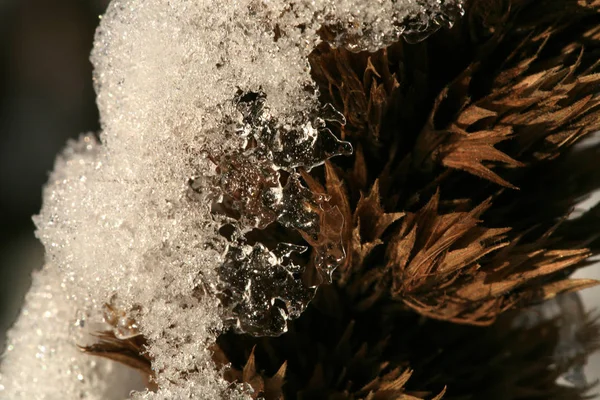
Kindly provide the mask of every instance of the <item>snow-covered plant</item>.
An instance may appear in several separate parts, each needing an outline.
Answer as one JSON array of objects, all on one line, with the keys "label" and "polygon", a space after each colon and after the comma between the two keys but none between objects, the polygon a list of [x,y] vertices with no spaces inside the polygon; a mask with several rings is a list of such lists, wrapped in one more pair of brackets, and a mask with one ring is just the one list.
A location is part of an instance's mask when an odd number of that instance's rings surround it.
[{"label": "snow-covered plant", "polygon": [[[597,215],[593,210],[556,228],[558,221],[583,196],[595,188],[580,163],[585,151],[570,157],[569,146],[599,127],[598,66],[600,6],[599,2],[545,0],[542,7],[529,0],[329,0],[113,0],[97,32],[92,57],[102,131],[68,143],[44,190],[44,206],[35,221],[46,252],[46,266],[35,276],[20,317],[11,331],[0,369],[1,399],[284,399],[416,399],[446,396],[489,398],[487,390],[503,399],[540,398],[526,393],[579,395],[586,385],[578,374],[581,358],[594,346],[595,328],[572,297],[551,304],[576,310],[579,316],[569,323],[557,316],[504,313],[594,284],[591,280],[566,279],[596,248],[595,235],[584,222]],[[462,383],[459,371],[477,371],[498,378],[498,384]],[[519,365],[527,382],[512,379],[504,364]],[[554,381],[559,376],[577,384],[567,389]],[[470,365],[459,354],[483,354]],[[410,382],[411,369],[423,367]]]}]

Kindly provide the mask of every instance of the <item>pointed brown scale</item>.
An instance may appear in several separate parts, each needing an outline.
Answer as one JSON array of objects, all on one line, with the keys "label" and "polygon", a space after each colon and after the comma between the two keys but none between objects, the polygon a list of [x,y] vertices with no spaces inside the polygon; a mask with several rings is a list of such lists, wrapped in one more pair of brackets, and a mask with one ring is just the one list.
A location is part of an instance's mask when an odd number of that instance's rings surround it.
[{"label": "pointed brown scale", "polygon": [[537,268],[533,270],[524,272],[516,275],[516,279],[524,279],[528,280],[539,277],[542,277],[564,269],[569,266],[575,265],[590,257],[591,253],[588,249],[568,249],[564,250],[547,250],[544,255],[545,259],[535,264]]},{"label": "pointed brown scale", "polygon": [[382,377],[379,377],[364,387],[358,392],[359,396],[363,393],[368,393],[366,399],[381,400],[422,400],[422,398],[413,396],[405,393],[404,388],[413,371],[407,370],[401,371],[401,368],[397,368]]},{"label": "pointed brown scale", "polygon": [[[387,268],[390,272],[392,281],[391,284],[392,285],[391,292],[393,296],[398,296],[403,292],[405,284],[404,279],[404,271],[408,263],[410,256],[415,245],[418,225],[414,225],[410,231],[404,235],[397,235],[391,239],[387,247],[386,258]],[[403,231],[407,228],[403,227]]]},{"label": "pointed brown scale", "polygon": [[[466,281],[474,268],[478,268],[477,261],[489,254],[507,245],[506,234],[510,229],[486,229],[478,226],[480,215],[491,205],[488,201],[468,212],[460,212],[444,215],[437,215],[439,192],[416,214],[407,215],[400,229],[389,241],[386,252],[386,269],[388,273],[379,277],[384,283],[390,278],[383,278],[389,275],[392,280],[389,284],[390,295],[399,300],[411,299],[406,303],[422,310],[429,310],[426,314],[440,318],[455,317],[458,311],[444,310],[444,302],[442,298],[436,298],[451,289],[450,293],[460,287],[460,270],[464,270]],[[437,287],[438,291],[431,293],[431,287]],[[419,296],[420,291],[426,291]],[[465,303],[463,307],[470,307]]]},{"label": "pointed brown scale", "polygon": [[214,345],[214,353],[218,358],[213,357],[218,367],[223,368],[224,372],[224,378],[231,382],[245,383],[252,388],[251,399],[278,400],[284,400],[283,387],[285,383],[285,375],[288,364],[284,362],[272,376],[269,376],[258,369],[255,354],[255,350],[256,346],[253,347],[248,357],[246,362],[241,370],[231,367],[222,349]]},{"label": "pointed brown scale", "polygon": [[498,228],[494,229],[478,228],[473,228],[461,241],[465,242],[465,247],[459,247],[458,249],[450,251],[446,254],[443,262],[439,267],[440,271],[446,273],[454,272],[460,269],[473,264],[479,259],[491,253],[508,245],[505,233],[509,232],[511,228]]},{"label": "pointed brown scale", "polygon": [[354,214],[354,220],[356,224],[360,221],[361,240],[371,242],[381,238],[383,234],[393,223],[397,221],[406,214],[402,212],[390,213],[386,213],[380,203],[379,183],[376,179],[367,197],[361,197],[356,206]]},{"label": "pointed brown scale", "polygon": [[439,149],[438,156],[442,164],[447,167],[466,171],[482,178],[487,179],[500,185],[511,188],[515,188],[514,186],[487,167],[486,164],[490,162],[498,162],[513,167],[522,167],[524,164],[512,158],[493,146],[500,142],[511,138],[512,134],[512,130],[510,126],[505,126],[498,129],[486,131],[487,130],[470,133],[457,129],[452,129],[447,140]]},{"label": "pointed brown scale", "polygon": [[[394,278],[390,294],[420,312],[431,317],[465,323],[488,324],[495,320],[496,316],[518,303],[521,295],[511,292],[518,288],[524,292],[535,292],[539,279],[578,264],[590,255],[586,249],[564,250],[534,250],[523,257],[517,259],[522,266],[518,268],[509,262],[501,267],[486,262],[480,265],[486,256],[504,247],[509,249],[506,234],[511,230],[507,228],[486,229],[478,226],[480,215],[492,205],[489,201],[468,212],[440,215],[436,214],[439,194],[437,194],[416,214],[407,216],[396,238],[390,241],[387,251],[387,264]],[[498,281],[490,280],[493,276],[484,271],[489,271],[497,275],[502,269],[513,270]],[[506,252],[504,258],[510,260],[514,253]],[[430,287],[437,287],[438,291],[432,293]],[[419,227],[424,225],[430,228],[424,230]],[[415,253],[414,248],[422,249]]]},{"label": "pointed brown scale", "polygon": [[339,209],[346,221],[346,231],[350,231],[350,217],[352,213],[344,183],[339,177],[334,166],[329,162],[325,162],[325,186],[327,194],[330,198],[328,201]]},{"label": "pointed brown scale", "polygon": [[276,373],[271,377],[265,379],[264,388],[264,398],[271,400],[284,400],[283,390],[282,389],[285,382],[285,376],[287,368],[287,362],[284,362]]},{"label": "pointed brown scale", "polygon": [[600,282],[594,279],[568,279],[570,280],[565,280],[553,282],[545,285],[541,287],[543,294],[543,300],[547,300],[555,297],[560,294],[563,294],[577,291],[592,287],[597,286]]},{"label": "pointed brown scale", "polygon": [[313,52],[309,58],[311,65],[312,74],[314,78],[320,86],[328,88],[329,96],[330,100],[337,109],[343,112],[346,117],[347,123],[346,130],[353,132],[364,130],[367,113],[368,102],[361,79],[352,68],[350,58],[354,56],[344,49],[335,49],[324,43]]},{"label": "pointed brown scale", "polygon": [[[580,138],[597,129],[599,125],[595,122],[580,130],[577,136],[572,135],[572,140],[566,142],[552,138],[556,135],[561,135],[560,129],[566,129],[577,124],[579,119],[583,118],[590,113],[597,112],[598,100],[592,100],[591,93],[586,91],[591,89],[594,85],[585,85],[585,91],[581,90],[582,86],[579,80],[585,78],[586,74],[575,77],[573,70],[577,68],[581,56],[573,66],[557,66],[535,74],[527,76],[524,70],[522,76],[515,77],[512,82],[504,82],[501,90],[503,95],[494,99],[495,103],[499,103],[501,98],[525,101],[525,105],[532,104],[526,110],[521,106],[511,113],[504,110],[505,117],[500,118],[499,123],[509,123],[515,125],[515,137],[519,144],[521,154],[530,148],[541,139],[548,141],[550,145],[544,154],[536,150],[537,159],[553,157],[562,145],[570,145]],[[512,91],[507,91],[507,87],[516,89]],[[480,102],[487,101],[483,98]]]},{"label": "pointed brown scale", "polygon": [[408,263],[404,272],[405,290],[410,291],[428,281],[436,280],[441,281],[448,276],[437,268],[442,264],[447,251],[466,234],[477,225],[479,216],[491,204],[484,203],[470,212],[459,212],[437,216],[437,208],[439,196],[439,191],[426,206],[416,215],[417,237],[415,247],[420,250],[412,255],[412,259]]},{"label": "pointed brown scale", "polygon": [[[510,329],[508,311],[554,295],[589,286],[594,282],[564,279],[570,271],[584,263],[588,253],[582,248],[594,234],[582,223],[565,222],[550,238],[550,228],[594,183],[570,170],[584,171],[591,167],[563,161],[567,149],[598,127],[598,109],[595,98],[598,82],[598,8],[572,0],[495,0],[469,0],[464,18],[452,30],[416,45],[401,44],[373,54],[355,54],[321,44],[310,60],[322,100],[343,111],[348,123],[342,130],[357,151],[353,159],[332,158],[339,182],[309,186],[312,190],[330,193],[337,186],[348,190],[344,197],[350,214],[348,264],[337,270],[333,284],[320,290],[305,314],[291,325],[293,332],[271,341],[281,358],[271,363],[270,372],[288,358],[288,397],[338,399],[397,399],[416,394],[427,399],[447,386],[445,398],[479,398],[503,400],[534,396],[545,399],[582,398],[582,390],[560,388],[554,381],[563,372],[550,369],[557,329],[550,322],[531,329]],[[389,395],[380,382],[392,370],[387,388],[416,385],[418,390]],[[369,385],[369,393],[358,392],[352,369],[361,364],[362,389]],[[446,42],[442,37],[451,36],[458,43],[437,60]],[[408,382],[394,382],[408,369],[416,371]],[[330,307],[322,304],[333,291],[339,294]],[[382,351],[373,345],[389,335],[390,339]],[[427,336],[421,342],[404,336],[411,329],[416,337]],[[344,334],[349,320],[356,321],[351,334]],[[404,212],[402,219],[380,217]],[[522,189],[499,191],[497,185]],[[459,326],[455,324],[492,325],[487,327]],[[344,351],[332,351],[343,341]],[[454,51],[465,59],[448,57]]]},{"label": "pointed brown scale", "polygon": [[358,145],[355,151],[354,158],[354,164],[348,178],[346,179],[351,188],[353,188],[353,192],[358,194],[362,191],[367,191],[368,172],[366,163],[362,147],[362,145]]},{"label": "pointed brown scale", "polygon": [[521,257],[519,262],[523,265],[517,270],[509,264],[504,267],[515,271],[499,280],[493,280],[491,276],[481,273],[472,281],[457,291],[458,296],[469,301],[480,301],[493,298],[506,294],[511,295],[509,292],[519,287],[526,291],[528,290],[527,285],[534,284],[529,290],[535,294],[536,281],[540,278],[545,277],[579,263],[588,257],[590,253],[585,249],[580,250],[549,250],[535,251],[534,254],[529,254],[524,261]]},{"label": "pointed brown scale", "polygon": [[478,106],[474,104],[472,104],[462,111],[458,117],[456,121],[457,125],[463,128],[463,129],[483,120],[497,116],[497,113]]},{"label": "pointed brown scale", "polygon": [[249,357],[247,362],[242,371],[241,381],[249,384],[254,390],[253,397],[258,398],[264,391],[264,381],[261,376],[257,373],[255,361],[254,348]]},{"label": "pointed brown scale", "polygon": [[359,274],[364,272],[362,270],[365,266],[365,260],[372,251],[378,246],[383,244],[384,242],[379,239],[364,243],[360,234],[360,223],[358,223],[352,231],[351,248],[351,256],[349,264],[351,270],[347,271],[340,270],[339,278],[339,284],[346,285],[352,274]]},{"label": "pointed brown scale", "polygon": [[[333,48],[326,44],[322,44],[308,57],[312,68],[311,73],[321,90],[322,100],[333,104],[338,110],[343,111],[347,122],[342,131],[347,137],[369,145],[369,152],[374,155],[372,151],[381,146],[383,142],[389,141],[388,131],[382,130],[388,120],[387,116],[391,106],[397,105],[400,95],[401,87],[397,71],[390,70],[391,64],[388,57],[389,52],[402,52],[402,44],[395,45],[390,48],[381,50],[375,53],[353,53],[342,48]],[[382,132],[386,132],[386,137],[381,137]]]},{"label": "pointed brown scale", "polygon": [[349,261],[347,255],[351,234],[348,222],[351,218],[350,209],[343,184],[339,179],[331,164],[326,163],[325,167],[326,173],[326,183],[325,187],[304,170],[299,172],[316,199],[311,210],[317,214],[319,219],[319,231],[315,237],[299,230],[300,234],[312,248],[311,267],[307,269],[304,278],[309,286],[317,285],[331,280],[331,273],[337,268],[343,268]]},{"label": "pointed brown scale", "polygon": [[[348,261],[345,265],[339,268],[336,274],[340,284],[347,284],[353,275],[366,272],[362,271],[365,260],[374,249],[383,242],[381,238],[385,231],[394,223],[404,216],[404,213],[386,213],[380,203],[379,185],[376,181],[367,197],[361,196],[356,206],[352,220],[348,221],[348,226],[350,238],[349,243],[351,244],[349,248],[347,257]],[[329,177],[333,171],[331,168],[327,174],[327,179],[331,186],[330,191],[341,184],[332,177]]]},{"label": "pointed brown scale", "polygon": [[[335,257],[337,274],[344,274],[348,265],[352,263],[352,253],[351,249],[352,235],[352,215],[344,183],[340,180],[334,167],[327,161],[325,165],[325,187],[305,171],[301,171],[301,175],[313,193],[324,196],[317,212],[320,217],[320,231],[317,240],[308,237],[304,238],[311,245],[313,252],[312,262],[315,267],[319,262],[319,257],[326,256]],[[307,269],[306,278],[310,284],[321,283],[329,280],[329,276],[314,277],[310,275],[315,268]]]},{"label": "pointed brown scale", "polygon": [[[442,106],[448,97],[450,92],[449,87],[444,87],[436,98],[432,109],[425,124],[419,133],[413,151],[413,163],[417,169],[428,170],[432,169],[436,162],[439,146],[446,141],[448,134],[438,128],[438,121],[436,121],[436,113]],[[469,81],[471,79],[464,73],[455,80],[460,81],[461,79]],[[460,103],[454,107],[461,107]]]},{"label": "pointed brown scale", "polygon": [[376,82],[375,78],[380,78],[381,80],[381,76],[377,71],[374,65],[373,66],[372,58],[370,55],[367,59],[367,64],[364,70],[363,79],[362,83],[363,87],[368,88],[370,84],[374,81]]},{"label": "pointed brown scale", "polygon": [[475,64],[468,69],[448,87],[441,92],[437,99],[427,125],[419,136],[419,142],[417,150],[425,158],[429,157],[447,167],[466,171],[504,186],[513,187],[511,184],[490,170],[484,163],[489,162],[500,162],[512,167],[522,166],[524,165],[495,148],[494,145],[511,138],[513,132],[511,127],[507,125],[501,126],[496,129],[471,132],[465,131],[469,126],[483,120],[495,117],[497,113],[488,107],[484,108],[476,105],[460,107],[464,109],[458,113],[456,125],[450,125],[448,129],[436,129],[437,123],[437,114],[442,112],[450,94],[454,97],[458,97],[459,102],[467,103],[466,90],[470,83],[469,73],[478,68]]},{"label": "pointed brown scale", "polygon": [[151,366],[152,360],[145,350],[146,342],[145,338],[140,335],[125,339],[118,339],[111,330],[97,334],[98,341],[92,345],[81,347],[81,350],[90,355],[97,356],[113,360],[128,366],[141,372],[145,377],[149,378],[154,376]]},{"label": "pointed brown scale", "polygon": [[[597,71],[590,70],[576,76],[575,71],[592,55],[581,46],[570,47],[563,44],[563,56],[547,60],[542,59],[545,50],[553,45],[564,29],[560,26],[542,26],[538,36],[533,35],[537,27],[531,26],[531,34],[522,36],[515,50],[504,60],[503,69],[492,82],[490,93],[473,101],[465,90],[465,84],[470,85],[470,74],[477,73],[480,77],[488,67],[493,72],[494,65],[475,61],[439,95],[428,128],[421,132],[419,143],[428,142],[430,146],[436,146],[439,150],[431,149],[427,153],[447,167],[463,170],[507,187],[513,187],[507,179],[502,178],[485,164],[486,160],[508,167],[523,166],[514,158],[524,154],[541,140],[545,141],[544,151],[534,150],[530,154],[537,160],[555,157],[561,147],[571,145],[581,138],[600,127],[599,118],[578,129],[573,128],[579,119],[596,110],[598,100],[592,100],[589,94],[594,93],[591,84],[585,87],[592,92],[582,92],[578,81]],[[457,99],[455,123],[462,128],[464,133],[439,125],[440,116],[446,112],[449,94]],[[501,129],[512,129],[511,135],[518,144],[518,151],[512,154],[494,148],[494,144],[509,138]],[[567,57],[574,51],[579,54],[572,64]],[[455,137],[447,142],[448,131],[454,131]],[[493,59],[493,47],[488,58]],[[423,144],[416,151],[422,153]],[[472,148],[468,139],[475,141]],[[546,67],[540,71],[538,64]],[[522,56],[529,53],[529,57]]]},{"label": "pointed brown scale", "polygon": [[[400,398],[437,399],[444,393],[444,399],[482,398],[494,400],[518,399],[519,393],[536,390],[545,398],[553,398],[552,394],[563,393],[564,398],[584,399],[582,389],[570,388],[566,391],[554,383],[567,366],[554,364],[553,355],[560,323],[549,320],[531,328],[515,329],[512,322],[514,316],[505,316],[495,325],[485,328],[462,326],[418,318],[416,315],[403,313],[380,304],[384,313],[373,313],[371,309],[364,314],[353,314],[359,317],[350,335],[341,314],[337,318],[315,314],[310,310],[297,321],[307,318],[303,324],[297,325],[295,334],[303,337],[304,347],[297,348],[297,337],[284,335],[272,341],[278,342],[278,355],[292,359],[288,365],[293,365],[298,351],[313,361],[292,367],[287,379],[289,386],[284,398],[327,399],[365,399],[369,398],[396,399]],[[580,332],[585,348],[590,349],[597,343],[594,323],[588,320]],[[366,345],[361,339],[386,336],[391,334],[384,347]],[[352,385],[357,370],[376,374],[357,387]],[[491,301],[471,313],[488,315],[499,306]],[[326,351],[338,347],[355,350]],[[406,382],[407,372],[414,370],[412,376]],[[358,370],[351,366],[355,363],[362,365]],[[316,346],[321,340],[329,345]],[[326,352],[314,352],[317,346]],[[519,370],[518,374],[511,373],[516,366]],[[383,323],[383,331],[375,320]],[[552,363],[557,369],[548,369]],[[365,315],[374,320],[364,320]],[[410,367],[406,366],[405,361],[410,361]]]},{"label": "pointed brown scale", "polygon": [[[111,329],[92,334],[97,339],[94,343],[84,346],[78,346],[80,350],[89,355],[101,357],[121,363],[140,372],[145,382],[148,389],[154,391],[158,389],[154,380],[155,374],[152,368],[153,357],[146,350],[147,340],[138,330],[138,323],[125,311],[117,307],[111,302],[103,305],[103,316],[106,323]],[[129,336],[125,337],[119,337],[115,333],[125,320]]]},{"label": "pointed brown scale", "polygon": [[385,114],[387,107],[388,94],[385,89],[383,84],[378,84],[374,81],[371,86],[369,93],[369,102],[367,106],[367,120],[369,123],[369,129],[372,137],[378,142],[379,140],[381,129],[381,123]]}]

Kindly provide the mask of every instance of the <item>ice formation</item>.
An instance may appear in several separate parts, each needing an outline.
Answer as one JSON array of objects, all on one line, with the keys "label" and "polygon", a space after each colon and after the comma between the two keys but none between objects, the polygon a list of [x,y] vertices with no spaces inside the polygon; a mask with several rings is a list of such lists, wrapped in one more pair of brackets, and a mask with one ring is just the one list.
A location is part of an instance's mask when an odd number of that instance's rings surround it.
[{"label": "ice formation", "polygon": [[[46,248],[47,266],[37,275],[19,320],[9,334],[8,348],[0,369],[0,399],[117,399],[117,365],[82,354],[75,345],[81,344],[85,320],[102,325],[102,311],[107,303],[125,313],[114,333],[124,336],[142,333],[147,339],[159,390],[134,392],[133,399],[247,399],[249,388],[227,384],[213,365],[208,347],[226,323],[253,334],[279,334],[286,329],[286,319],[297,317],[308,303],[313,289],[302,285],[294,256],[314,246],[316,263],[326,277],[345,255],[331,232],[323,239],[319,225],[326,219],[335,220],[336,209],[327,205],[327,197],[311,195],[302,184],[299,169],[309,170],[327,159],[351,152],[349,144],[337,139],[326,127],[327,123],[343,123],[338,114],[319,102],[310,76],[307,56],[319,40],[319,29],[329,30],[333,44],[371,50],[387,45],[403,33],[419,39],[462,13],[459,0],[315,0],[276,1],[244,0],[219,4],[206,0],[113,0],[98,30],[92,58],[102,126],[100,142],[91,134],[70,143],[57,161],[44,194],[44,206],[36,220],[38,236]],[[251,240],[248,235],[275,223],[298,233],[305,243],[262,243]]]}]

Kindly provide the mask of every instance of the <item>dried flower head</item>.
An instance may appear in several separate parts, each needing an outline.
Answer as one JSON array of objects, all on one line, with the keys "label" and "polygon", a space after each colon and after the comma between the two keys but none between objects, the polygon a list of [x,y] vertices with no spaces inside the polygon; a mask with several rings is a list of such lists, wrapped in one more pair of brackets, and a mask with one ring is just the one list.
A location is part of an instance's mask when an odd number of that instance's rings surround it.
[{"label": "dried flower head", "polygon": [[[598,282],[568,277],[600,249],[595,228],[598,206],[574,218],[570,211],[600,183],[596,167],[598,144],[573,146],[600,129],[600,2],[579,0],[311,1],[241,1],[216,12],[210,1],[128,0],[114,3],[99,33],[94,56],[104,128],[101,145],[89,135],[67,150],[49,184],[47,199],[38,224],[52,262],[32,293],[50,294],[45,278],[69,295],[56,308],[84,311],[74,334],[82,351],[69,362],[85,372],[84,399],[106,396],[86,383],[96,373],[89,360],[103,359],[102,369],[121,363],[142,372],[148,391],[134,394],[135,399],[317,399],[340,400],[541,399],[584,398],[589,387],[580,370],[587,354],[598,347],[598,329],[593,316],[586,314],[574,292]],[[12,375],[14,398],[27,398],[25,372]],[[74,336],[64,330],[51,337],[64,349]],[[22,364],[31,348],[10,358]],[[106,189],[120,196],[106,200]],[[71,370],[59,378],[70,383]],[[23,327],[34,322],[25,314]]]}]

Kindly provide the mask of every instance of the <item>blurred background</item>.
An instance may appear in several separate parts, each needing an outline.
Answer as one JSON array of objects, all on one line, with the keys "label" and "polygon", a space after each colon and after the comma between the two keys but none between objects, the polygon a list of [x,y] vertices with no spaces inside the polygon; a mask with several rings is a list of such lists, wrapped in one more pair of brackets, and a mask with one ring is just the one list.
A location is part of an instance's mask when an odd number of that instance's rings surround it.
[{"label": "blurred background", "polygon": [[[46,182],[56,155],[62,149],[69,138],[74,138],[83,132],[98,132],[99,126],[92,80],[92,68],[89,59],[95,29],[110,0],[0,0],[0,9],[0,344],[0,354],[3,349],[5,331],[17,317],[21,303],[30,283],[31,271],[43,265],[43,248],[34,236],[34,227],[31,218],[41,207],[42,186]],[[586,290],[582,295],[588,309],[596,308],[600,303],[600,288]],[[600,353],[591,358],[586,369],[589,380],[600,379]],[[594,266],[576,274],[581,277],[600,278],[600,266]],[[600,196],[594,196],[586,205],[592,205],[599,200]]]}]

